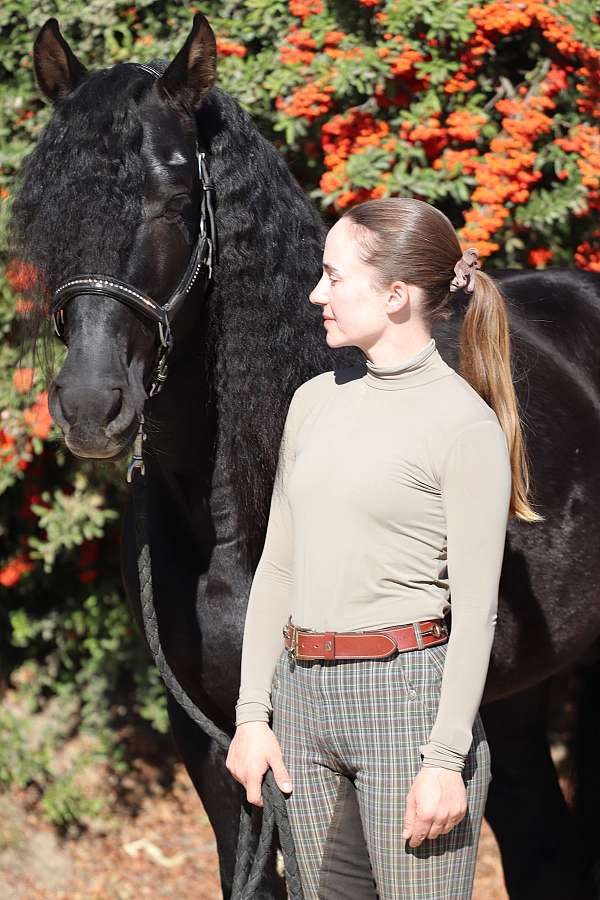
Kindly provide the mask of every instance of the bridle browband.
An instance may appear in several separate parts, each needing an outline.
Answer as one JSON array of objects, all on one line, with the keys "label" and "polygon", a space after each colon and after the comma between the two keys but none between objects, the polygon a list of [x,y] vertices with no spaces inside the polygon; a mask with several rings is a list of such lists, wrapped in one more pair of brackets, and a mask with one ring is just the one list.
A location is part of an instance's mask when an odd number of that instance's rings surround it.
[{"label": "bridle browband", "polygon": [[[211,278],[217,258],[216,227],[211,193],[215,188],[210,182],[204,152],[200,152],[196,143],[199,177],[202,191],[198,237],[186,269],[176,288],[163,306],[130,284],[112,276],[85,273],[73,275],[59,285],[54,293],[50,309],[57,336],[65,343],[64,328],[64,308],[69,301],[80,295],[96,294],[113,299],[137,311],[154,323],[158,329],[159,345],[148,396],[152,397],[159,393],[167,378],[167,359],[173,345],[173,340],[170,325],[202,270],[206,288]],[[134,65],[158,78],[162,73],[149,64],[134,63]]]}]

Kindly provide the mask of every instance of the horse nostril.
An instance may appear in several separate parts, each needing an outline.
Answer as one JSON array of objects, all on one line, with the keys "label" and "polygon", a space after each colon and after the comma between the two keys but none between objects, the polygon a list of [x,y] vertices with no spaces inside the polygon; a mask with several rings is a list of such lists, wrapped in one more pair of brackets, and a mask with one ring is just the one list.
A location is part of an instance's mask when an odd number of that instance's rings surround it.
[{"label": "horse nostril", "polygon": [[80,426],[85,427],[105,427],[115,420],[122,411],[123,403],[123,392],[121,388],[103,389],[97,389],[88,385],[64,386],[56,385],[51,406],[60,424],[61,416],[70,427]]},{"label": "horse nostril", "polygon": [[73,411],[70,411],[65,403],[64,395],[60,386],[56,384],[54,391],[51,392],[49,407],[51,412],[57,422],[64,427],[65,423],[69,426],[73,425],[76,415]]},{"label": "horse nostril", "polygon": [[107,425],[115,419],[120,413],[123,403],[123,391],[119,388],[113,388],[111,392],[116,395],[110,408],[107,413],[103,424]]}]

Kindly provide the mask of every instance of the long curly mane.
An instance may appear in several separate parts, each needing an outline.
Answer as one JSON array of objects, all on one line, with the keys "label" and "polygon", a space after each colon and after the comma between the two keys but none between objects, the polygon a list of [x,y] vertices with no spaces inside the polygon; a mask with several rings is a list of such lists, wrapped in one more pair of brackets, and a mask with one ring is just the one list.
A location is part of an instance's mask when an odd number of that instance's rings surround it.
[{"label": "long curly mane", "polygon": [[299,385],[317,373],[357,360],[357,351],[334,352],[327,348],[319,311],[309,304],[308,295],[320,277],[325,231],[324,223],[272,144],[263,138],[244,109],[226,92],[213,87],[198,114],[198,132],[207,147],[211,178],[217,190],[217,225],[221,257],[209,303],[209,329],[215,367],[213,372],[218,399],[221,437],[225,442],[231,476],[235,481],[239,519],[252,561],[256,563],[265,529],[282,428],[291,396]]},{"label": "long curly mane", "polygon": [[[264,535],[284,419],[294,389],[316,373],[356,360],[356,350],[333,354],[326,345],[318,311],[310,307],[307,295],[319,278],[325,234],[324,223],[274,147],[258,131],[247,112],[224,90],[213,86],[197,113],[198,140],[206,148],[211,180],[215,186],[219,261],[206,302],[208,328],[201,338],[218,408],[218,443],[225,456],[237,503],[237,515],[250,565],[256,564]],[[152,77],[128,62],[91,74],[55,112],[24,165],[9,224],[9,243],[14,254],[39,274],[29,294],[33,304],[29,318],[35,336],[48,334],[48,300],[60,280],[77,271],[116,271],[127,258],[141,215],[144,174],[141,152],[143,128],[137,103]],[[162,71],[169,62],[155,59],[151,65]]]},{"label": "long curly mane", "polygon": [[7,229],[8,245],[15,260],[31,274],[26,295],[31,308],[26,322],[35,340],[45,338],[43,349],[47,354],[53,347],[48,312],[48,301],[61,279],[80,271],[116,272],[127,257],[141,217],[144,171],[140,152],[143,132],[137,101],[147,86],[147,76],[130,63],[92,73],[55,111],[23,165],[18,180]]}]

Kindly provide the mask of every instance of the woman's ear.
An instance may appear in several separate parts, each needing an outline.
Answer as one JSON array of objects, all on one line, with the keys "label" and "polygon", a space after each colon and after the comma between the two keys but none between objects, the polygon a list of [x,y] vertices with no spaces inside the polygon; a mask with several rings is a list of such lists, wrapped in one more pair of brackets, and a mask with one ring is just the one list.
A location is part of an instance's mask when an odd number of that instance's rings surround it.
[{"label": "woman's ear", "polygon": [[408,301],[409,297],[408,285],[405,282],[399,281],[394,281],[390,287],[386,302],[386,307],[389,312],[395,312],[402,308]]}]

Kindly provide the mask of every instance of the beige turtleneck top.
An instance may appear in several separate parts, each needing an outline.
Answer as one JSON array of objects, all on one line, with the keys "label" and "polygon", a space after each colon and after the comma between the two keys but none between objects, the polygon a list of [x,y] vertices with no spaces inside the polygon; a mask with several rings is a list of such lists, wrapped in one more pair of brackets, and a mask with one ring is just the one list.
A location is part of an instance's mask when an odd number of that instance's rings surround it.
[{"label": "beige turtleneck top", "polygon": [[270,691],[275,664],[283,646],[282,628],[290,615],[297,626],[318,631],[346,631],[372,629],[443,617],[451,607],[452,619],[437,717],[426,744],[419,747],[423,764],[462,771],[472,740],[472,726],[482,699],[496,622],[499,584],[511,493],[511,469],[507,441],[495,413],[467,381],[443,361],[432,338],[418,353],[400,365],[385,368],[370,363],[321,374],[302,385],[292,398],[285,425],[264,548],[251,587],[244,632],[239,699],[236,705],[236,725],[255,720],[270,722]]}]

